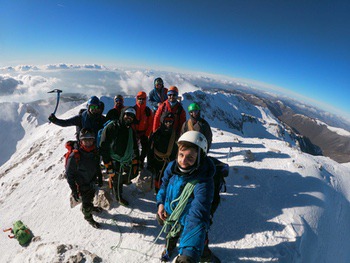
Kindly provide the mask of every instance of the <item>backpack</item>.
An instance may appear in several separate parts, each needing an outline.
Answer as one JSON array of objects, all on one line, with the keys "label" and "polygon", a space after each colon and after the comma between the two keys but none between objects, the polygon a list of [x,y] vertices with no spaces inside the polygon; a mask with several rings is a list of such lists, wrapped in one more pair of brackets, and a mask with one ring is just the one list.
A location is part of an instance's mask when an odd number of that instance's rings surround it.
[{"label": "backpack", "polygon": [[212,217],[220,203],[220,192],[226,192],[226,183],[225,179],[229,174],[229,165],[220,161],[214,157],[208,156],[213,162],[216,168],[216,171],[214,175],[214,196],[211,209],[211,216],[212,214]]},{"label": "backpack", "polygon": [[113,120],[109,120],[105,122],[102,129],[99,130],[97,134],[96,141],[96,147],[98,148],[100,147],[101,139],[101,138],[103,131]]},{"label": "backpack", "polygon": [[24,225],[22,221],[18,220],[13,224],[13,228],[8,228],[10,229],[3,230],[4,232],[9,231],[14,235],[10,236],[12,235],[8,235],[9,238],[13,238],[17,239],[20,245],[23,246],[29,243],[31,240],[33,236],[33,235],[29,228],[25,225]]},{"label": "backpack", "polygon": [[65,148],[66,146],[67,151],[64,155],[65,161],[65,168],[67,165],[68,159],[72,152],[74,152],[74,156],[77,163],[77,165],[80,160],[80,154],[78,148],[79,148],[79,144],[78,141],[74,141],[70,140],[65,143]]}]

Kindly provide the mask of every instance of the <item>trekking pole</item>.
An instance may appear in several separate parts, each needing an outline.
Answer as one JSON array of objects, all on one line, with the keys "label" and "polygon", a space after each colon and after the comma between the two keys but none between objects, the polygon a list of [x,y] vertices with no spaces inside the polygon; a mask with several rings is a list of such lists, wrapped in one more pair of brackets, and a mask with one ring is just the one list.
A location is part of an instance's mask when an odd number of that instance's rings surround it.
[{"label": "trekking pole", "polygon": [[53,90],[48,92],[49,93],[57,93],[57,97],[56,104],[55,108],[52,114],[55,114],[57,110],[59,102],[60,97],[60,93],[62,93],[62,90],[56,89]]},{"label": "trekking pole", "polygon": [[227,155],[227,163],[229,160],[230,157],[231,159],[232,150],[232,146],[231,148],[230,146],[229,151]]}]

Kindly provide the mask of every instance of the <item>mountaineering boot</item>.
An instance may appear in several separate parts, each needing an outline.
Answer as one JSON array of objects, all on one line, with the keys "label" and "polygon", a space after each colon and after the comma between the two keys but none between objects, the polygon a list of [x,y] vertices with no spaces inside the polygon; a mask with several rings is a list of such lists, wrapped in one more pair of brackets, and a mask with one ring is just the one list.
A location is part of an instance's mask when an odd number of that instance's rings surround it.
[{"label": "mountaineering boot", "polygon": [[194,259],[191,257],[184,255],[180,255],[176,257],[175,262],[176,263],[196,263]]},{"label": "mountaineering boot", "polygon": [[92,212],[99,213],[100,213],[104,210],[100,207],[95,206],[92,208]]},{"label": "mountaineering boot", "polygon": [[121,196],[120,196],[119,200],[118,197],[116,198],[118,201],[120,205],[126,206],[126,208],[129,204],[130,203],[126,200]]},{"label": "mountaineering boot", "polygon": [[178,241],[178,237],[172,237],[168,239],[167,238],[167,242],[166,246],[161,255],[161,260],[162,262],[166,262],[170,261],[171,256],[173,252],[176,247],[177,241]]},{"label": "mountaineering boot", "polygon": [[205,245],[204,250],[201,257],[199,262],[202,263],[221,263],[220,259],[214,255],[210,249],[209,249],[207,245],[206,247]]},{"label": "mountaineering boot", "polygon": [[170,254],[168,250],[166,249],[164,249],[161,255],[161,259],[160,257],[161,262],[166,262],[170,261]]}]

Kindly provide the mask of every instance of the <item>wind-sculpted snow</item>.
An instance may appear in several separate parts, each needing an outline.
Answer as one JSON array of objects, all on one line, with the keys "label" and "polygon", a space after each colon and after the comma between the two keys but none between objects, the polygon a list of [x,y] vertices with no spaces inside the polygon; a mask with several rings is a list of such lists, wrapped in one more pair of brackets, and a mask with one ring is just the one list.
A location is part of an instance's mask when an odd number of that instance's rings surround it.
[{"label": "wind-sculpted snow", "polygon": [[[350,166],[337,163],[325,157],[313,156],[301,152],[293,140],[293,136],[268,111],[250,104],[241,97],[230,94],[197,92],[183,94],[183,103],[185,108],[193,101],[203,102],[203,114],[213,128],[213,144],[209,155],[214,156],[230,165],[230,173],[226,180],[227,192],[221,194],[221,203],[214,217],[209,236],[211,250],[225,262],[350,262],[350,226],[348,222],[350,215]],[[74,138],[75,127],[62,128],[44,121],[54,106],[46,101],[39,101],[31,105],[18,104],[9,105],[14,119],[21,131],[12,131],[14,137],[23,138],[17,141],[10,159],[0,167],[0,225],[4,228],[10,227],[14,221],[21,219],[32,230],[35,237],[28,247],[21,247],[15,239],[8,239],[4,232],[0,238],[0,262],[158,262],[164,246],[164,234],[154,243],[161,228],[155,220],[156,206],[153,192],[144,193],[134,185],[124,186],[125,197],[130,201],[130,208],[120,206],[114,201],[109,209],[94,217],[102,224],[102,229],[93,229],[84,219],[79,206],[71,209],[69,203],[70,190],[64,176],[64,142]],[[70,100],[66,98],[62,102],[58,116],[64,119],[72,116],[85,106],[84,100]],[[113,97],[104,96],[106,110],[113,106]],[[133,105],[135,101],[134,95],[125,99],[125,105]],[[238,125],[239,129],[232,128],[229,120]],[[108,190],[106,181],[103,189]],[[1,138],[6,133],[1,131]]]}]

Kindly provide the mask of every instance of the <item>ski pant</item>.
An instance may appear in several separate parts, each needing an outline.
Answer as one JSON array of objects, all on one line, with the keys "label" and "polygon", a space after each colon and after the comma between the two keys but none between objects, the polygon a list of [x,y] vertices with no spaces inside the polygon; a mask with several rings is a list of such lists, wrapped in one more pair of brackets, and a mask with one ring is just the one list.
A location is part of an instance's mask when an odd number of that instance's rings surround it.
[{"label": "ski pant", "polygon": [[153,160],[152,158],[148,159],[147,164],[147,169],[152,173],[154,184],[156,194],[157,193],[158,193],[162,183],[162,179],[164,174],[164,171],[168,163],[167,161],[156,159],[158,158],[153,157]]},{"label": "ski pant", "polygon": [[93,205],[93,201],[95,193],[95,189],[93,188],[91,188],[84,191],[80,191],[81,196],[82,200],[82,213],[84,214],[84,218],[88,221],[92,221],[93,219],[92,215]]},{"label": "ski pant", "polygon": [[144,161],[148,153],[149,149],[149,141],[147,136],[142,132],[137,134],[138,140],[138,142],[141,146],[140,163],[142,169],[144,166]]},{"label": "ski pant", "polygon": [[[181,233],[180,231],[177,236],[168,238],[166,238],[166,248],[169,252],[173,251],[176,247],[177,242],[181,235],[182,231],[181,229]],[[206,234],[203,251],[201,257],[205,258],[211,255],[212,253],[210,249],[209,248],[209,241],[208,232],[206,232]],[[158,214],[156,214],[156,219],[159,225],[162,226],[164,225],[164,221],[160,218]]]},{"label": "ski pant", "polygon": [[124,167],[124,171],[122,170],[121,172],[120,167],[120,163],[116,161],[113,161],[113,165],[115,173],[116,174],[112,177],[113,187],[115,192],[116,198],[116,200],[120,200],[121,196],[122,197],[123,190],[123,186],[124,182],[126,185],[128,182],[129,177],[130,167]]}]

